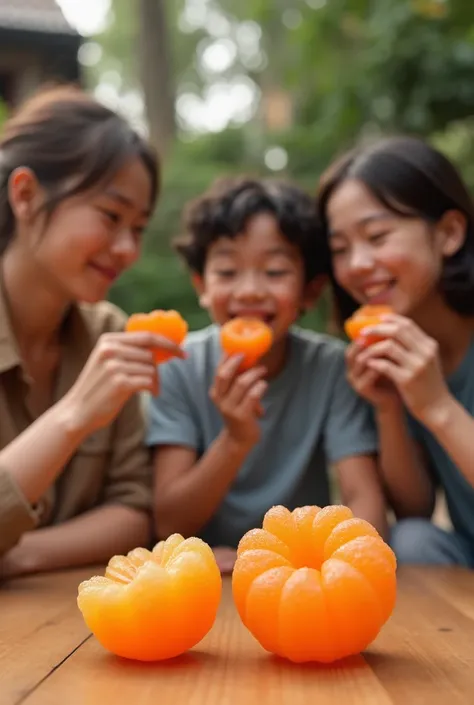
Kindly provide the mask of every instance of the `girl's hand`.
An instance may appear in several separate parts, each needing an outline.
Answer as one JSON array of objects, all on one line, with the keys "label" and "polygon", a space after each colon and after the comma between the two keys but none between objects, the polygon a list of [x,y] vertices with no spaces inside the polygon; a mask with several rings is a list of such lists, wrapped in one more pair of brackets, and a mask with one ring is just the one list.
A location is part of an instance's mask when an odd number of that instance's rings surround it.
[{"label": "girl's hand", "polygon": [[411,319],[395,314],[386,314],[382,323],[368,328],[363,332],[369,334],[374,333],[386,338],[368,347],[360,353],[359,362],[364,365],[371,371],[384,377],[394,384],[408,410],[421,422],[425,422],[427,416],[444,404],[451,396],[442,372],[437,342],[422,331]]},{"label": "girl's hand", "polygon": [[147,391],[156,396],[159,387],[157,370],[152,350],[156,348],[164,349],[181,358],[186,357],[183,350],[165,338],[148,332],[120,332],[104,334],[100,337],[78,379],[63,400],[71,411],[71,417],[76,425],[88,434],[111,423],[131,396],[137,392]]},{"label": "girl's hand", "polygon": [[347,377],[349,382],[355,391],[378,410],[388,408],[397,405],[401,405],[401,400],[396,388],[392,382],[374,369],[370,369],[361,357],[365,348],[355,342],[348,346],[346,353]]}]

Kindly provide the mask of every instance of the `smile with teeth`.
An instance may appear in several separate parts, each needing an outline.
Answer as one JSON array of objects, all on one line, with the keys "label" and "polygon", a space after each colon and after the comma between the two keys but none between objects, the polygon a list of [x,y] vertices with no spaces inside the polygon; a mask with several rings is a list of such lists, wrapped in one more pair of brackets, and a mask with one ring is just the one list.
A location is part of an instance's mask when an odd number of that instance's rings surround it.
[{"label": "smile with teeth", "polygon": [[380,295],[389,291],[393,287],[394,281],[371,285],[364,288],[364,293],[368,298],[372,298]]}]

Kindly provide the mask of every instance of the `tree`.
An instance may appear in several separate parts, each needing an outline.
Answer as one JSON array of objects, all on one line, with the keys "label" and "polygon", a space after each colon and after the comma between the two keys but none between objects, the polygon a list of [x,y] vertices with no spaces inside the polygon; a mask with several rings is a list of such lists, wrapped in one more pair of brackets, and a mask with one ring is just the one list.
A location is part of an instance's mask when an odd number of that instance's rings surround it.
[{"label": "tree", "polygon": [[138,54],[140,58],[140,75],[144,96],[147,119],[151,141],[162,156],[169,151],[175,132],[175,96],[172,65],[165,4],[164,0],[139,0],[139,13]]}]

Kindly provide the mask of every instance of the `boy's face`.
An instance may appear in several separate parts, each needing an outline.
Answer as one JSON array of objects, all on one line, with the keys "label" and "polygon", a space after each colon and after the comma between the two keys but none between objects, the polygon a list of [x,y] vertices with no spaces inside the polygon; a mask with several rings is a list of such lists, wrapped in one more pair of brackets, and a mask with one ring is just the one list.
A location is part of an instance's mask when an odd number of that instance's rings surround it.
[{"label": "boy's face", "polygon": [[272,214],[262,213],[250,219],[244,232],[235,238],[222,237],[214,242],[209,248],[203,277],[198,277],[195,282],[200,298],[201,305],[208,310],[213,321],[220,325],[237,316],[250,316],[262,319],[272,328],[275,342],[284,337],[290,327],[304,310],[312,303],[305,281],[304,265],[300,250],[282,235]]}]

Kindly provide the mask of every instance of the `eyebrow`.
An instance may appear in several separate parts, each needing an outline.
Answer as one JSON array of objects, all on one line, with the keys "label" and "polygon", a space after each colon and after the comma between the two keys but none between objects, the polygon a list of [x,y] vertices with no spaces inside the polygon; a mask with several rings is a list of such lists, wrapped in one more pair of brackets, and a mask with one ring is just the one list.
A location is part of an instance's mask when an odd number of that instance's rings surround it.
[{"label": "eyebrow", "polygon": [[[295,257],[294,253],[290,250],[283,247],[275,247],[262,252],[262,255],[267,256],[273,256],[282,255],[293,259]],[[231,255],[236,254],[237,248],[230,245],[219,245],[214,248],[213,255]]]},{"label": "eyebrow", "polygon": [[[134,201],[113,188],[105,190],[105,195],[115,200],[121,204],[129,208],[137,208],[136,204]],[[150,215],[150,210],[146,209],[141,212],[143,216],[148,218]]]},{"label": "eyebrow", "polygon": [[[357,226],[366,225],[376,221],[387,220],[393,218],[393,215],[389,213],[377,213],[365,217],[358,220],[356,224]],[[329,229],[329,236],[332,237],[342,235],[342,231]]]}]

